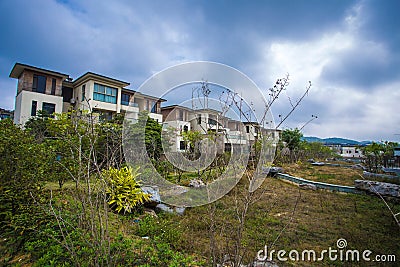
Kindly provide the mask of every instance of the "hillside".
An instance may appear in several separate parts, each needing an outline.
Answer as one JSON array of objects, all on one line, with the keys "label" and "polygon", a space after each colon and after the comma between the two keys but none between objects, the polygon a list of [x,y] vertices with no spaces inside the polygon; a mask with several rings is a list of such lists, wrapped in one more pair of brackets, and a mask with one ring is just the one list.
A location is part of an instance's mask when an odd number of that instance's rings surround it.
[{"label": "hillside", "polygon": [[324,144],[343,145],[366,145],[371,143],[371,141],[358,141],[350,139],[340,138],[336,137],[326,138],[322,138],[310,136],[311,137],[303,137],[303,141],[304,140],[308,142],[320,142]]}]

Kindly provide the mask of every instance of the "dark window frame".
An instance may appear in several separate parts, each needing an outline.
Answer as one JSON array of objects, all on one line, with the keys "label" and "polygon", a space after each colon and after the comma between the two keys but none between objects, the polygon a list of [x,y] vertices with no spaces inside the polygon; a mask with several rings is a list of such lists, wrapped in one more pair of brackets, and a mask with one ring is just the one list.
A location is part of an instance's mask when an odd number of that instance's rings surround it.
[{"label": "dark window frame", "polygon": [[121,93],[121,105],[125,105],[128,106],[130,102],[130,99],[131,95],[126,93]]},{"label": "dark window frame", "polygon": [[46,89],[47,77],[42,75],[36,74],[33,75],[32,91],[35,92],[41,93],[45,94],[46,93]]},{"label": "dark window frame", "polygon": [[52,78],[52,84],[51,91],[51,95],[55,95],[56,91],[56,79],[54,78]]},{"label": "dark window frame", "polygon": [[[46,115],[50,117],[54,117],[53,113],[55,112],[56,104],[52,103],[44,102],[42,104],[42,112],[44,111],[46,112],[45,116]],[[49,111],[49,107],[51,107],[51,111]]]},{"label": "dark window frame", "polygon": [[31,112],[31,116],[36,116],[37,114],[37,102],[36,100],[32,100]]},{"label": "dark window frame", "polygon": [[80,101],[85,101],[86,93],[86,84],[83,84],[82,87],[82,100]]}]

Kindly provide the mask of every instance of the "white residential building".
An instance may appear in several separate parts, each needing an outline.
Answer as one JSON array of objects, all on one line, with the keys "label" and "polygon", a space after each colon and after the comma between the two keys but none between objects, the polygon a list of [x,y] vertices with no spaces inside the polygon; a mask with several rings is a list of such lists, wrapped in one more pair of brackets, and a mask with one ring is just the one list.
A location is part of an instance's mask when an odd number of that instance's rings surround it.
[{"label": "white residential building", "polygon": [[126,82],[91,72],[86,73],[75,80],[71,78],[66,74],[19,63],[16,63],[11,71],[10,76],[12,78],[18,79],[17,91],[14,115],[14,123],[24,125],[32,116],[36,116],[39,110],[43,111],[49,114],[66,112],[72,109],[79,110],[90,110],[98,114],[101,119],[108,119],[112,117],[116,114],[124,114],[129,109],[132,115],[132,119],[136,119],[139,112],[143,110],[149,111],[149,116],[157,121],[162,122],[161,108],[161,102],[166,100],[142,94],[126,88],[130,84]]}]

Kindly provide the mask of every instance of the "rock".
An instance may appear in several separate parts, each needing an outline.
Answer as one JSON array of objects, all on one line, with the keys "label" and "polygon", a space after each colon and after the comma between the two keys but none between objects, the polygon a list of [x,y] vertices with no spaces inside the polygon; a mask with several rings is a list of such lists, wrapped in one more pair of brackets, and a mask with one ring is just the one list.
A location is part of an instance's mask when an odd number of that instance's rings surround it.
[{"label": "rock", "polygon": [[363,171],[363,177],[367,179],[374,179],[378,178],[387,179],[398,179],[398,176],[394,175],[381,174],[373,173],[365,171]]},{"label": "rock", "polygon": [[315,160],[311,158],[312,159],[308,159],[307,162],[310,163],[314,163],[315,161]]},{"label": "rock", "polygon": [[360,164],[356,164],[351,166],[352,169],[356,169],[365,170],[365,167],[362,165]]},{"label": "rock", "polygon": [[149,216],[157,218],[158,217],[154,210],[146,208],[144,209],[144,213],[145,215],[149,215]]},{"label": "rock", "polygon": [[155,207],[157,204],[161,203],[161,200],[159,192],[159,188],[156,186],[143,186],[141,188],[143,192],[151,195],[150,199],[149,201],[145,203],[145,206],[151,207]]},{"label": "rock", "polygon": [[322,162],[314,162],[312,163],[311,164],[311,165],[316,166],[323,166],[326,164]]},{"label": "rock", "polygon": [[307,190],[317,190],[317,189],[316,185],[304,183],[300,184],[299,183],[299,187],[302,189]]},{"label": "rock", "polygon": [[172,208],[165,204],[161,203],[157,205],[156,208],[157,209],[164,212],[170,213],[174,213],[174,210]]},{"label": "rock", "polygon": [[179,215],[183,215],[185,210],[185,207],[175,207],[175,212]]},{"label": "rock", "polygon": [[271,167],[269,170],[269,174],[270,176],[274,176],[279,173],[283,173],[283,168],[279,167]]},{"label": "rock", "polygon": [[205,185],[203,181],[196,179],[192,179],[191,181],[190,179],[189,187],[200,188],[200,187],[204,187]]},{"label": "rock", "polygon": [[179,215],[183,215],[185,210],[185,207],[175,207],[173,208],[165,204],[161,203],[157,205],[156,208],[157,209],[163,212],[172,213],[170,214],[174,213]]},{"label": "rock", "polygon": [[355,187],[360,190],[366,191],[370,193],[377,194],[383,196],[388,196],[395,197],[399,198],[400,196],[400,185],[399,185],[388,183],[374,181],[364,180],[355,180]]},{"label": "rock", "polygon": [[382,167],[382,171],[390,173],[394,173],[395,174],[399,177],[400,177],[400,168],[388,168]]}]

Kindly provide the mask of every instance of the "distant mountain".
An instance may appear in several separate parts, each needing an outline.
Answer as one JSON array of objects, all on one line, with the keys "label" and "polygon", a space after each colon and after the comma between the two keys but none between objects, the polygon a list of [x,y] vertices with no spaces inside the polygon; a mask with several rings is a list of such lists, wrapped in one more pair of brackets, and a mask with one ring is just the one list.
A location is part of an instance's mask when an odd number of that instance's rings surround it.
[{"label": "distant mountain", "polygon": [[316,137],[303,137],[303,141],[304,140],[308,142],[320,142],[324,144],[341,145],[366,145],[371,143],[371,141],[361,141],[361,142],[354,140],[342,138],[332,137],[334,138],[324,138],[324,139]]}]

